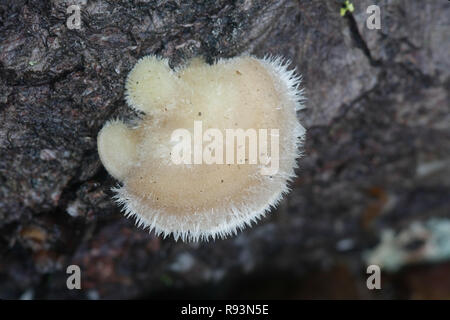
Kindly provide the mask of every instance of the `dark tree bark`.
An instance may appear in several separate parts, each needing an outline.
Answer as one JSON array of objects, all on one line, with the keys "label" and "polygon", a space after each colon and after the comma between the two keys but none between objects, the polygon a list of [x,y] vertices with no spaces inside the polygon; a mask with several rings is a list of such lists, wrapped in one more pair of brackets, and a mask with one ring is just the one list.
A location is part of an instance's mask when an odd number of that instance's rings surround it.
[{"label": "dark tree bark", "polygon": [[[443,262],[418,268],[408,267],[411,262],[427,262],[430,258],[429,246],[436,246],[434,239],[441,235],[430,223],[436,220],[441,227],[450,224],[450,121],[449,98],[450,7],[448,1],[378,1],[381,11],[381,30],[368,30],[366,9],[373,1],[355,1],[355,11],[341,18],[339,1],[276,0],[162,1],[91,1],[81,5],[81,30],[69,30],[67,8],[78,1],[1,1],[0,13],[0,298],[124,298],[178,295],[221,297],[366,297],[441,297],[450,295],[450,279],[450,266]],[[283,55],[302,73],[308,108],[298,115],[307,130],[305,152],[292,190],[279,207],[260,223],[226,240],[193,244],[158,238],[134,226],[112,201],[110,188],[117,183],[106,173],[97,156],[96,135],[105,121],[114,117],[126,118],[133,115],[124,100],[124,80],[139,57],[150,54],[168,57],[173,67],[194,56],[203,56],[210,62],[221,57],[231,57],[242,53]],[[365,288],[365,267],[375,255],[371,249],[390,248],[403,257],[397,273],[387,273],[384,284],[392,289],[374,294]],[[65,269],[72,264],[80,265],[82,272],[82,290],[67,290]],[[446,249],[441,247],[436,262],[445,260]],[[389,230],[397,232],[391,242],[386,241]],[[436,290],[429,292],[424,288],[435,285]]]}]

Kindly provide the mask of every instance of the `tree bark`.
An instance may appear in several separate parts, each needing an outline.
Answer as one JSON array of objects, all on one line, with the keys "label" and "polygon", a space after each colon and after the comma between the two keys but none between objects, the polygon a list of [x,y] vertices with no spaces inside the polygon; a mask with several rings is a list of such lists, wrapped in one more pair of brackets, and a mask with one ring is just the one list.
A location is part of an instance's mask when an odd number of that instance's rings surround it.
[{"label": "tree bark", "polygon": [[[431,293],[423,288],[450,282],[450,267],[445,262],[445,248],[440,248],[437,264],[416,268],[408,265],[430,261],[428,249],[439,234],[429,221],[437,221],[439,226],[450,224],[450,121],[449,98],[450,7],[448,1],[378,1],[381,11],[381,30],[371,30],[366,27],[368,0],[354,2],[355,11],[340,17],[340,1],[277,0],[161,1],[31,1],[17,0],[0,3],[0,298],[120,298],[177,296],[202,297],[328,298],[427,297],[450,295],[450,285]],[[169,58],[173,68],[193,56],[204,56],[209,61],[244,53],[280,55],[288,59],[302,76],[308,107],[298,115],[307,132],[305,150],[292,190],[279,207],[260,223],[232,238],[204,243],[182,243],[160,238],[136,227],[111,200],[111,188],[117,183],[106,172],[99,161],[96,145],[97,133],[105,122],[114,117],[128,118],[134,115],[124,101],[124,84],[127,74],[140,57],[151,53]],[[377,249],[392,249],[404,258],[392,273],[387,265],[384,285],[393,289],[376,294],[365,289],[366,269],[372,258],[382,264],[387,262],[374,254]],[[82,290],[68,290],[66,286],[66,267],[73,264],[79,265],[82,273]],[[80,2],[81,29],[69,29],[67,7]],[[433,276],[433,270],[440,271],[439,282]],[[390,230],[394,233],[390,243],[387,239]]]}]

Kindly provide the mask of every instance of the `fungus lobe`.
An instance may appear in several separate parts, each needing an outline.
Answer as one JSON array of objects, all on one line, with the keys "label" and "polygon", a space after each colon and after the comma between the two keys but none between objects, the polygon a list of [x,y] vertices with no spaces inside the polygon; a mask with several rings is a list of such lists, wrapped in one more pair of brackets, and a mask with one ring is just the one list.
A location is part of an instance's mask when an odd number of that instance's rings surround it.
[{"label": "fungus lobe", "polygon": [[[295,176],[294,171],[303,141],[305,130],[298,121],[296,111],[302,108],[302,91],[298,89],[300,78],[279,58],[259,58],[245,56],[219,61],[212,66],[197,58],[175,70],[170,69],[167,60],[152,56],[147,56],[139,60],[128,76],[126,83],[126,100],[129,106],[142,114],[134,127],[117,120],[107,122],[98,134],[98,150],[101,161],[109,173],[122,183],[120,187],[115,188],[117,202],[123,206],[125,215],[135,217],[138,224],[165,236],[172,234],[175,239],[190,240],[194,241],[227,236],[255,222],[279,202],[288,189],[287,184]],[[174,139],[174,132],[180,129],[190,134],[181,149],[179,140]],[[236,133],[238,129],[246,135],[242,144],[236,143],[237,136],[227,140],[229,132]],[[183,158],[185,162],[175,163],[174,157],[177,152],[186,156],[186,151],[192,151],[194,156]],[[267,135],[268,146],[262,147],[262,142]],[[253,149],[252,142],[256,141],[260,144]],[[252,154],[257,151],[256,163]]]}]

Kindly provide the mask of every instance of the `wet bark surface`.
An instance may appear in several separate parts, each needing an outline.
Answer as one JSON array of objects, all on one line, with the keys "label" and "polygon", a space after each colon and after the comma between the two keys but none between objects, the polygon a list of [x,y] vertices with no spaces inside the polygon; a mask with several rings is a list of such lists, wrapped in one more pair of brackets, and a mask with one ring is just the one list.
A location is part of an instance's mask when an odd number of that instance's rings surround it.
[{"label": "wet bark surface", "polygon": [[[432,220],[445,224],[450,217],[450,66],[449,1],[378,1],[381,11],[381,30],[371,30],[366,27],[368,0],[355,2],[355,12],[340,17],[340,1],[243,0],[197,1],[18,1],[0,2],[0,298],[88,298],[183,297],[343,298],[450,297],[450,267],[445,262],[445,247],[432,265],[428,263],[435,229],[425,227]],[[191,57],[204,56],[209,62],[243,53],[282,55],[302,74],[308,108],[297,115],[308,131],[304,153],[291,193],[263,221],[231,238],[203,243],[182,243],[160,238],[134,226],[113,202],[111,189],[117,182],[107,174],[97,155],[96,135],[106,120],[116,117],[126,119],[134,114],[124,101],[124,84],[127,74],[140,57],[153,53],[168,58],[174,67]],[[381,246],[386,232],[408,234],[393,244],[406,258],[399,271],[387,273],[383,279],[386,290],[372,292],[367,290],[365,269],[373,249]],[[82,273],[82,290],[68,290],[66,268],[73,264],[79,265]],[[81,29],[69,29],[67,7],[78,3],[81,9]],[[410,225],[420,226],[426,234],[417,239]]]}]

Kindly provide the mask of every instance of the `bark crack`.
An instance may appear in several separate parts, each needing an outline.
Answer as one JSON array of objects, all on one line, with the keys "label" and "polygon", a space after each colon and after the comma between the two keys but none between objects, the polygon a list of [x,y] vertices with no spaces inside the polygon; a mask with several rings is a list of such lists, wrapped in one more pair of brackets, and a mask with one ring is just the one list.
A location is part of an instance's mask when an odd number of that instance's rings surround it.
[{"label": "bark crack", "polygon": [[345,16],[351,33],[352,39],[354,42],[357,48],[359,48],[365,55],[369,60],[371,66],[377,67],[381,65],[383,63],[379,60],[377,60],[373,58],[370,50],[366,42],[359,31],[357,23],[353,15],[353,14],[348,12]]}]

